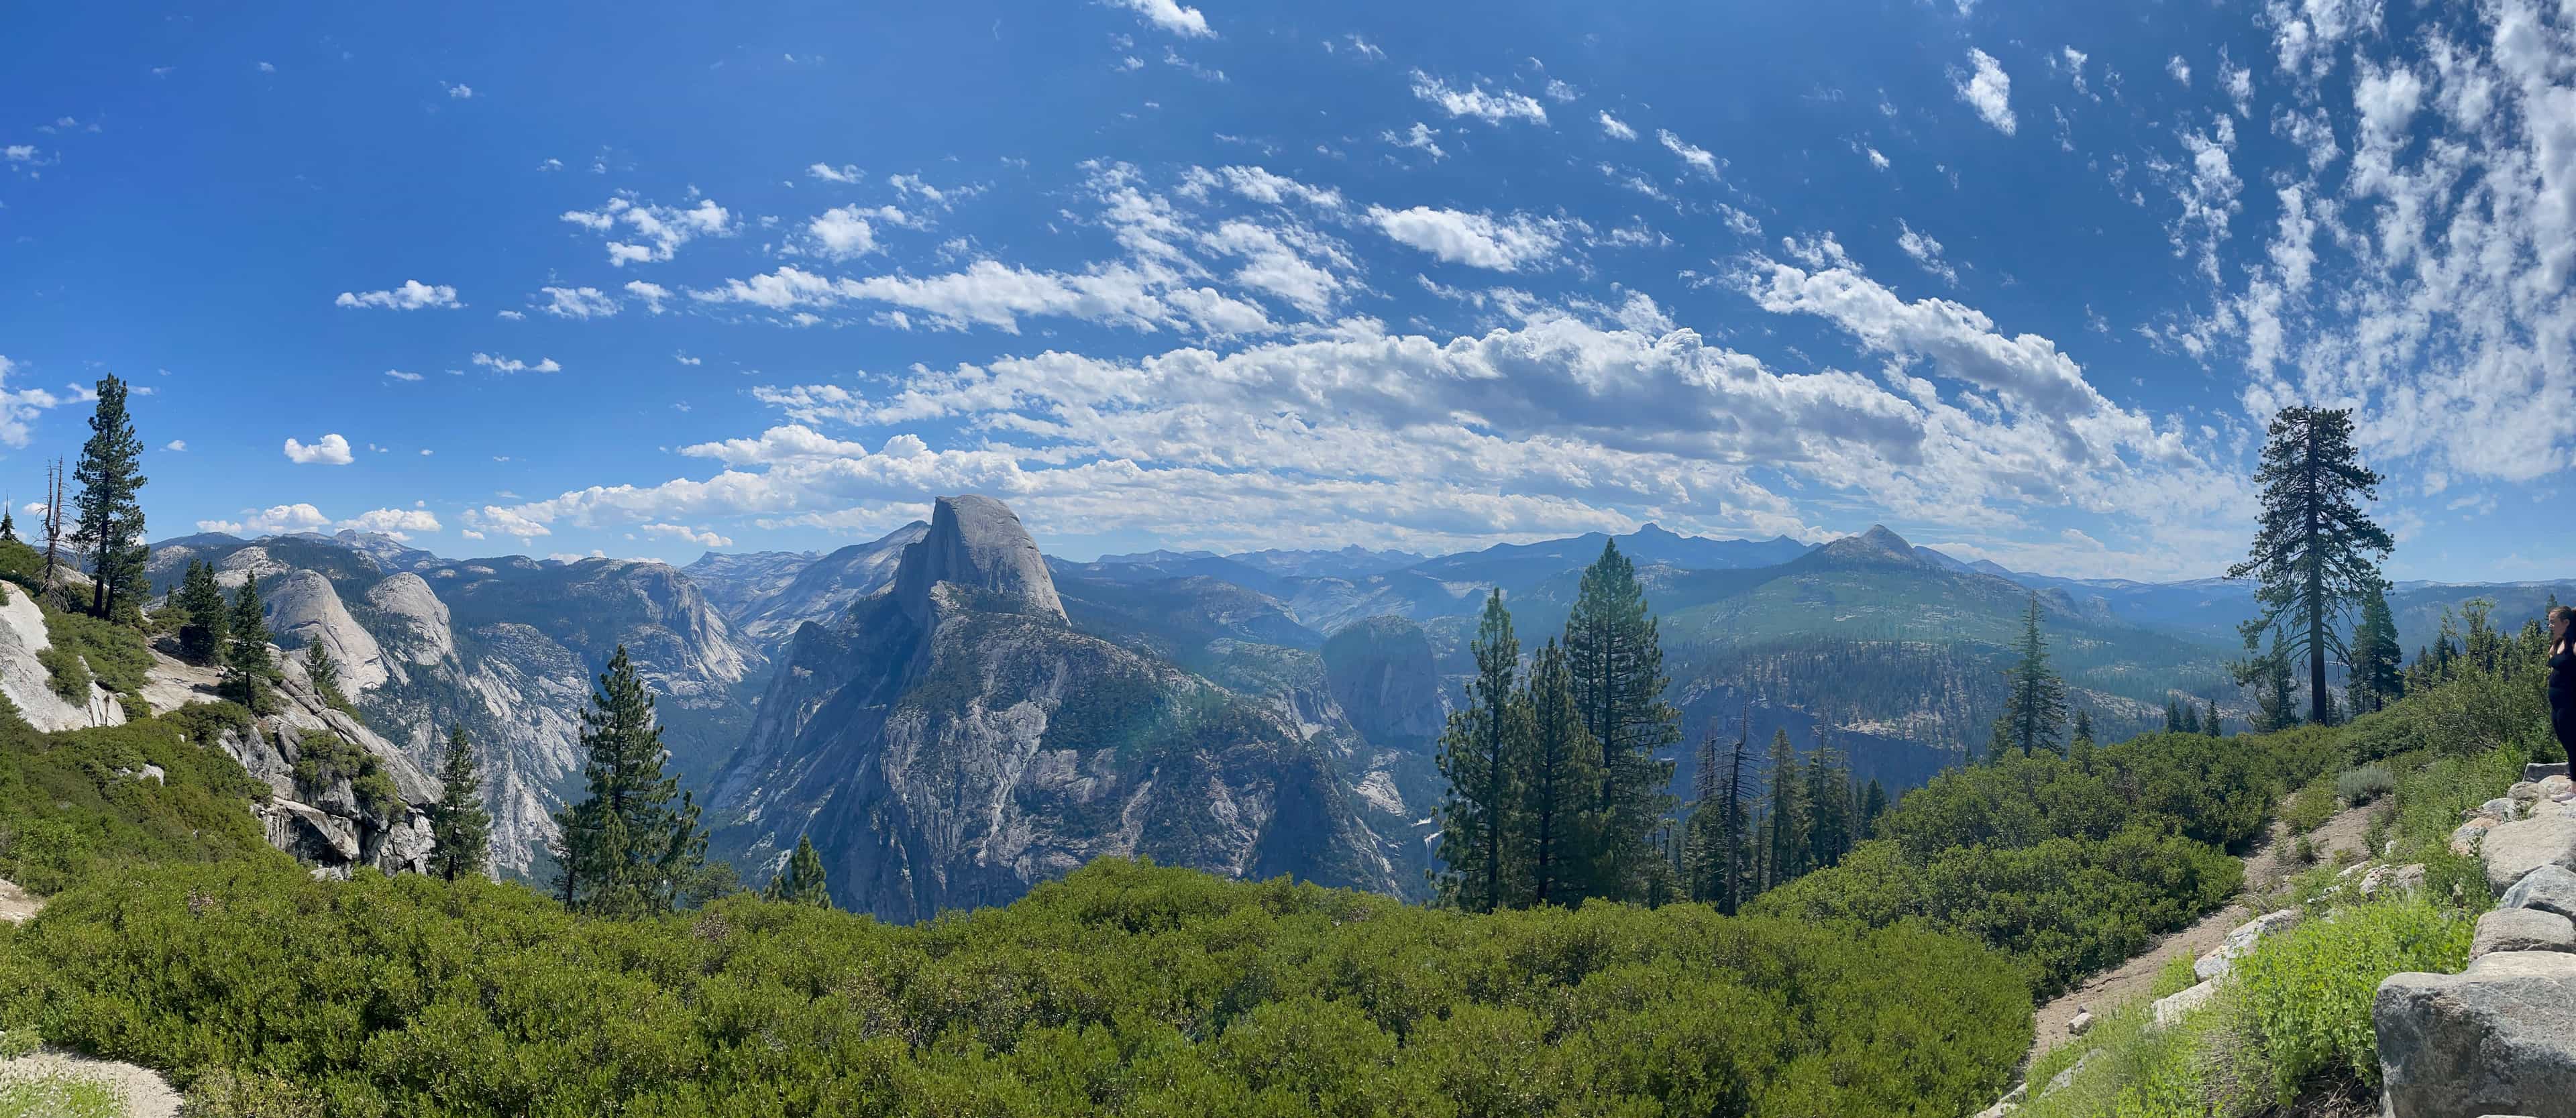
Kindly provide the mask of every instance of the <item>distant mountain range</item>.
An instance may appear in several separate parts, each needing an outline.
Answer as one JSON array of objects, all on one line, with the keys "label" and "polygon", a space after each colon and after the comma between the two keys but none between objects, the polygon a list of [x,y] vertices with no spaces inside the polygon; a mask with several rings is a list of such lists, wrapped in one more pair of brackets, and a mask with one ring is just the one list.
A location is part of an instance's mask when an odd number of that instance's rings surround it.
[{"label": "distant mountain range", "polygon": [[[1135,853],[1230,873],[1283,873],[1420,897],[1433,856],[1437,736],[1468,672],[1475,614],[1490,588],[1503,590],[1526,646],[1559,631],[1585,568],[1613,544],[1635,564],[1657,618],[1686,737],[1789,734],[1802,750],[1824,741],[1848,752],[1859,775],[1909,787],[1982,746],[2002,699],[2002,672],[2035,596],[2056,664],[2106,741],[2157,726],[2170,696],[2247,709],[2223,668],[2252,609],[2250,586],[2213,580],[2168,583],[2052,578],[1957,559],[1879,528],[1821,544],[1689,537],[1654,527],[1427,557],[1400,551],[1145,552],[1076,563],[1048,556],[998,501],[943,498],[931,519],[828,552],[708,553],[685,567],[623,560],[447,559],[384,535],[188,536],[155,544],[151,567],[157,593],[204,558],[228,585],[258,579],[282,647],[330,644],[356,703],[391,748],[426,770],[449,725],[465,725],[483,753],[501,868],[542,878],[553,811],[579,790],[578,715],[610,650],[624,643],[663,698],[659,710],[682,779],[706,792],[719,850],[762,881],[804,834],[822,846],[841,902],[895,920],[1003,900],[1100,853]],[[2444,609],[2487,596],[2510,627],[2576,584],[2406,585],[2391,595],[2408,648],[2430,640]],[[1683,795],[1694,781],[1688,741],[1671,751]]]}]

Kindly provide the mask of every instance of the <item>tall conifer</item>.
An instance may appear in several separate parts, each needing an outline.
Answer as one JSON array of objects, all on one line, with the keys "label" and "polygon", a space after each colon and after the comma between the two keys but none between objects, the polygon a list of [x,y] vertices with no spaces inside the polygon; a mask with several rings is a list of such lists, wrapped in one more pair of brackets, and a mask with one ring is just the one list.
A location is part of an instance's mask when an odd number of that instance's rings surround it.
[{"label": "tall conifer", "polygon": [[1452,712],[1441,739],[1438,766],[1449,788],[1441,809],[1440,854],[1448,869],[1438,880],[1443,899],[1467,911],[1490,912],[1508,902],[1509,827],[1518,796],[1512,780],[1514,758],[1525,750],[1531,716],[1516,681],[1520,648],[1499,588],[1490,593],[1471,649],[1477,669],[1462,707]]},{"label": "tall conifer", "polygon": [[461,726],[451,727],[439,773],[442,784],[442,794],[431,811],[433,843],[431,872],[448,881],[487,872],[490,819],[482,800],[479,770],[469,737]]},{"label": "tall conifer", "polygon": [[693,798],[663,771],[667,756],[653,710],[654,697],[621,644],[615,651],[584,716],[580,743],[586,755],[587,799],[558,813],[559,892],[578,911],[621,918],[641,918],[674,910],[682,888],[704,862],[706,839]]},{"label": "tall conifer", "polygon": [[246,580],[236,594],[227,623],[227,643],[225,647],[226,684],[234,699],[256,715],[272,713],[273,703],[268,690],[277,673],[270,652],[270,638],[256,580]]},{"label": "tall conifer", "polygon": [[87,549],[94,581],[92,613],[106,619],[120,602],[139,605],[149,581],[145,567],[148,551],[143,542],[144,520],[138,493],[147,480],[140,472],[141,445],[127,411],[128,385],[112,374],[97,382],[97,404],[89,423],[92,434],[85,443],[73,475],[81,489],[75,501],[74,540]]},{"label": "tall conifer", "polygon": [[2065,684],[2049,666],[2039,604],[2035,591],[2029,597],[2024,634],[2015,666],[2008,671],[2009,692],[2001,730],[2007,744],[2023,753],[2063,752],[2063,735],[2067,709]]},{"label": "tall conifer", "polygon": [[1600,835],[1587,894],[1625,900],[1641,898],[1652,856],[1651,837],[1673,805],[1667,792],[1673,765],[1656,754],[1679,740],[1679,714],[1662,700],[1666,685],[1656,620],[1650,615],[1632,565],[1612,540],[1582,576],[1576,600],[1566,622],[1565,643],[1574,697],[1584,726],[1600,749],[1602,775],[1599,792]]},{"label": "tall conifer", "polygon": [[785,869],[763,890],[764,899],[828,908],[832,906],[827,886],[825,867],[808,834],[800,837],[798,845]]},{"label": "tall conifer", "polygon": [[2351,410],[2295,406],[2282,409],[2271,423],[2255,479],[2263,488],[2258,529],[2248,559],[2228,569],[2228,579],[2256,578],[2259,615],[2240,627],[2249,654],[2268,628],[2290,653],[2306,658],[2311,722],[2328,723],[2333,719],[2326,674],[2329,655],[2350,659],[2336,621],[2384,581],[2377,564],[2393,550],[2394,539],[2368,516],[2361,503],[2375,499],[2381,476],[2361,466],[2352,441]]},{"label": "tall conifer", "polygon": [[1564,650],[1551,639],[1533,659],[1526,688],[1530,727],[1514,777],[1521,800],[1514,825],[1519,832],[1518,857],[1532,904],[1573,904],[1581,899],[1586,855],[1594,848],[1597,814],[1593,807],[1601,774],[1597,750],[1578,714]]}]

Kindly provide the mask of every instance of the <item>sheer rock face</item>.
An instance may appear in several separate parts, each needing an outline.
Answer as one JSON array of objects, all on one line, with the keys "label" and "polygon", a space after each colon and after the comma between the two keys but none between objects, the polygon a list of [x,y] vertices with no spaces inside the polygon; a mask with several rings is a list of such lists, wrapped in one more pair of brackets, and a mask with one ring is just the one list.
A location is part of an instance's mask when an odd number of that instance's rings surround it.
[{"label": "sheer rock face", "polygon": [[401,661],[420,666],[429,666],[456,659],[456,648],[449,609],[419,575],[405,571],[387,578],[369,591],[367,601],[380,616],[379,628],[386,631],[382,644]]},{"label": "sheer rock face", "polygon": [[1062,623],[1067,619],[1050,575],[1035,542],[1009,507],[991,498],[971,495],[938,499],[928,531],[920,540],[904,547],[894,582],[894,596],[908,618],[926,628],[930,623],[931,589],[945,582],[975,593],[977,607],[991,611],[1021,613]]},{"label": "sheer rock face", "polygon": [[718,846],[745,859],[753,877],[783,861],[801,835],[810,835],[824,858],[836,903],[886,919],[911,922],[950,908],[1005,903],[1097,856],[1136,855],[1231,875],[1282,874],[1392,891],[1392,873],[1367,829],[1348,808],[1327,759],[1266,705],[1245,700],[1165,662],[1072,629],[1036,546],[1008,508],[987,498],[942,498],[924,537],[906,546],[891,587],[860,602],[835,626],[804,625],[787,648],[743,750],[718,784],[712,806],[728,824]]},{"label": "sheer rock face", "polygon": [[[807,621],[828,625],[848,612],[857,601],[890,586],[905,549],[926,537],[930,525],[915,521],[875,541],[850,545],[800,565],[791,577],[773,586],[766,583],[729,600],[710,593],[739,632],[766,649],[785,643]],[[694,578],[698,563],[688,568]]]},{"label": "sheer rock face", "polygon": [[1422,627],[1401,617],[1383,616],[1360,621],[1335,632],[1322,648],[1331,694],[1356,728],[1372,742],[1387,744],[1436,738],[1445,726],[1446,708],[1432,646]]},{"label": "sheer rock face", "polygon": [[52,689],[50,672],[36,655],[52,647],[43,611],[23,589],[14,585],[0,585],[0,690],[32,727],[49,732],[101,725],[119,725],[127,719],[116,697],[93,680],[85,695],[67,700]]},{"label": "sheer rock face", "polygon": [[381,686],[391,677],[379,642],[350,614],[327,576],[311,570],[290,570],[274,577],[262,586],[268,626],[283,648],[301,649],[320,643],[338,664],[342,691],[351,696]]}]

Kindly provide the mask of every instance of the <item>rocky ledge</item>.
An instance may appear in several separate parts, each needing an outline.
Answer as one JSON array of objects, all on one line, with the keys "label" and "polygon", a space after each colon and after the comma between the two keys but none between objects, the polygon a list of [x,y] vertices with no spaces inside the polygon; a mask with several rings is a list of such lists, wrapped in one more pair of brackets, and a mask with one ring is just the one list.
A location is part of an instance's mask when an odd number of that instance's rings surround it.
[{"label": "rocky ledge", "polygon": [[2391,1118],[2514,1115],[2530,1118],[2576,1118],[2576,919],[2576,787],[2562,765],[2531,766],[2507,794],[2474,808],[2453,838],[2454,849],[2478,855],[2499,903],[2478,921],[2468,969],[2459,974],[2400,973],[2385,979],[2376,992],[2373,1016],[2384,1086],[2383,1114]]}]

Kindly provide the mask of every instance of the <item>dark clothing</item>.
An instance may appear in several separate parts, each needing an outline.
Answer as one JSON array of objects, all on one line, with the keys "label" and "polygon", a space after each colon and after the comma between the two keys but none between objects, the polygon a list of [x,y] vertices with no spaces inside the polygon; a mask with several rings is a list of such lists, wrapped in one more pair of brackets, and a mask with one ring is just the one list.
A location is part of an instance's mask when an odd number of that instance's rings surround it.
[{"label": "dark clothing", "polygon": [[2550,703],[2552,728],[2567,757],[2576,758],[2576,652],[2558,651],[2549,658],[2548,698]]}]

